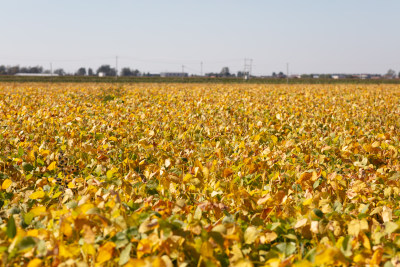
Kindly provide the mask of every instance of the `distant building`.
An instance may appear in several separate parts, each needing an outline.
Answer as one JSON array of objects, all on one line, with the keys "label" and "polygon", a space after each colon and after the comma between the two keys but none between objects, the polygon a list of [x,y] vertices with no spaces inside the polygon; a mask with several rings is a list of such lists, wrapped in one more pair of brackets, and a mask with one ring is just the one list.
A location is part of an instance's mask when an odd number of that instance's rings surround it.
[{"label": "distant building", "polygon": [[331,75],[332,79],[345,79],[346,77],[346,75],[342,74],[333,74]]},{"label": "distant building", "polygon": [[180,72],[163,72],[159,74],[161,75],[159,76],[164,77],[188,77],[188,73]]},{"label": "distant building", "polygon": [[378,74],[372,74],[370,78],[371,79],[382,79],[382,75]]},{"label": "distant building", "polygon": [[99,72],[98,75],[98,77],[105,77],[106,75],[106,73],[104,72]]},{"label": "distant building", "polygon": [[59,76],[58,74],[42,73],[16,73],[15,76],[30,76],[45,77]]}]

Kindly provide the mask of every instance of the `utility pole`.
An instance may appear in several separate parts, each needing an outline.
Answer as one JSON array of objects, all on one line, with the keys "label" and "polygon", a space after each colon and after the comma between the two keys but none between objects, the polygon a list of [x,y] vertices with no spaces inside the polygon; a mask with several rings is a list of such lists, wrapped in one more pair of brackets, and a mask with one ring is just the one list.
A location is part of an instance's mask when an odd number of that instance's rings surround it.
[{"label": "utility pole", "polygon": [[53,75],[52,64],[50,61],[50,71],[51,77]]},{"label": "utility pole", "polygon": [[184,67],[186,66],[182,65],[182,81],[184,78]]},{"label": "utility pole", "polygon": [[252,69],[252,65],[253,59],[250,59],[250,64],[249,75],[249,79],[251,77]]},{"label": "utility pole", "polygon": [[286,64],[287,70],[287,84],[289,84],[289,63]]},{"label": "utility pole", "polygon": [[201,69],[200,76],[203,76],[203,62],[201,62],[200,65],[201,68],[199,69]]},{"label": "utility pole", "polygon": [[116,56],[116,66],[115,64],[116,68],[115,66],[116,73],[115,76],[116,80],[118,76],[118,56]]}]

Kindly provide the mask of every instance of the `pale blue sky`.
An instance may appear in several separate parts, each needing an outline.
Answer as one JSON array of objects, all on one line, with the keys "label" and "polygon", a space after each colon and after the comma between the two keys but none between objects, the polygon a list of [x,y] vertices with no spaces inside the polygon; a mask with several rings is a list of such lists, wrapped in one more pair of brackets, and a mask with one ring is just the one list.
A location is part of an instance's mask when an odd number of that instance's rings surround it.
[{"label": "pale blue sky", "polygon": [[253,58],[253,73],[269,75],[273,72],[286,71],[286,62],[290,63],[290,73],[384,73],[390,68],[400,72],[400,0],[338,0],[244,1],[202,0],[196,1],[160,0],[136,1],[70,0],[66,1],[24,0],[0,1],[1,34],[0,43],[0,65],[41,65],[49,69],[49,62],[53,63],[53,69],[61,67],[71,72],[81,66],[96,68],[103,63],[115,65],[115,56],[119,55],[119,68],[126,66],[148,72],[181,71],[181,64],[186,65],[185,70],[191,73],[199,73],[201,60],[204,72],[219,71],[226,65],[234,72],[243,69],[243,58]]}]

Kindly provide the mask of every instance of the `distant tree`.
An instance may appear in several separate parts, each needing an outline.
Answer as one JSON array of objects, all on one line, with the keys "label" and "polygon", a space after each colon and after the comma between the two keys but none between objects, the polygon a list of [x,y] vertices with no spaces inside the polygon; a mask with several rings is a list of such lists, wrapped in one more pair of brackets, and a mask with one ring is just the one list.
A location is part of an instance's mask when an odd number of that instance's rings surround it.
[{"label": "distant tree", "polygon": [[278,73],[278,78],[285,78],[286,76],[282,71]]},{"label": "distant tree", "polygon": [[205,73],[205,76],[208,77],[220,77],[221,76],[220,73]]},{"label": "distant tree", "polygon": [[132,76],[132,72],[131,72],[130,68],[125,67],[121,69],[121,76]]},{"label": "distant tree", "polygon": [[390,69],[389,69],[385,75],[385,78],[389,78],[390,79],[395,78],[396,74],[394,70]]},{"label": "distant tree", "polygon": [[7,74],[7,70],[5,66],[3,65],[1,65],[0,68],[0,75],[6,75]]},{"label": "distant tree", "polygon": [[93,70],[90,68],[88,70],[88,74],[89,76],[93,76],[94,74]]},{"label": "distant tree", "polygon": [[52,73],[59,75],[59,76],[63,76],[67,74],[66,73],[62,68],[61,68],[54,70],[54,72]]},{"label": "distant tree", "polygon": [[20,72],[20,70],[19,66],[11,66],[13,67],[8,67],[7,70],[7,75],[15,75],[15,74]]},{"label": "distant tree", "polygon": [[39,66],[33,66],[35,67],[30,67],[29,69],[29,73],[37,73],[35,74],[43,73],[43,67]]},{"label": "distant tree", "polygon": [[79,68],[77,72],[74,74],[77,76],[85,76],[86,74],[86,69],[84,67],[80,67],[82,68]]},{"label": "distant tree", "polygon": [[331,78],[331,75],[329,74],[322,74],[321,73],[320,78],[327,79]]},{"label": "distant tree", "polygon": [[400,78],[400,71],[398,74],[398,78]]},{"label": "distant tree", "polygon": [[277,77],[277,75],[274,71],[272,74],[272,77]]},{"label": "distant tree", "polygon": [[122,68],[121,72],[121,76],[139,76],[140,73],[139,70],[136,69],[136,70],[131,69],[127,67],[123,68]]},{"label": "distant tree", "polygon": [[36,67],[20,67],[18,72],[21,73],[41,73],[43,72],[43,68],[39,66],[34,66]]},{"label": "distant tree", "polygon": [[231,76],[230,72],[228,67],[223,67],[220,73],[221,76],[223,77],[227,77]]},{"label": "distant tree", "polygon": [[110,67],[110,65],[103,65],[99,67],[96,72],[98,76],[99,73],[103,73],[107,76],[115,76],[116,74],[116,73],[115,69]]}]

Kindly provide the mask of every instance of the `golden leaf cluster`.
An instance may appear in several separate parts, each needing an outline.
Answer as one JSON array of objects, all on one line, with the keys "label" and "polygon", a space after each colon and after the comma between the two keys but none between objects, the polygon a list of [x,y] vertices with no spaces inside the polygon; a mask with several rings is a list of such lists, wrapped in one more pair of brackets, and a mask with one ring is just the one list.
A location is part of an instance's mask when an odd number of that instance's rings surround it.
[{"label": "golden leaf cluster", "polygon": [[400,87],[396,85],[261,85],[191,84],[121,84],[3,83],[0,87],[0,259],[1,265],[54,266],[299,266],[343,265],[396,266],[400,261],[400,226],[399,222],[400,178]]}]

